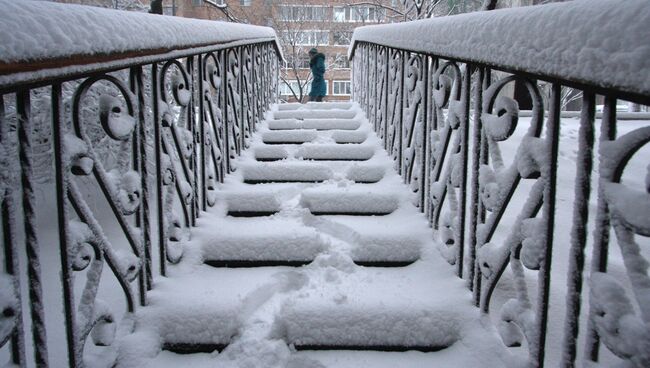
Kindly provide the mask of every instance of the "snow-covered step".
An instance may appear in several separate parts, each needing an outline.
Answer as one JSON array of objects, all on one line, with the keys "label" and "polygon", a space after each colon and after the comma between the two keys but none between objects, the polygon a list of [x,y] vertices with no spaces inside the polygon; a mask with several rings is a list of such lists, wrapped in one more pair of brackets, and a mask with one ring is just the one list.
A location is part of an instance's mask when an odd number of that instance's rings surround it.
[{"label": "snow-covered step", "polygon": [[237,191],[228,192],[220,193],[220,201],[224,202],[226,206],[228,215],[235,217],[250,217],[267,216],[280,212],[281,204],[275,193],[271,192]]},{"label": "snow-covered step", "polygon": [[300,109],[298,110],[277,111],[273,113],[273,118],[276,119],[308,119],[329,118],[350,119],[355,117],[358,112],[354,110],[339,110],[335,109],[327,110],[320,110],[310,109],[304,110]]},{"label": "snow-covered step", "polygon": [[353,181],[357,183],[375,183],[380,181],[384,177],[386,169],[385,165],[356,164],[354,164],[348,168],[346,174],[346,178]]},{"label": "snow-covered step", "polygon": [[[365,350],[401,351],[411,350],[436,351],[450,347],[462,338],[468,318],[477,313],[471,304],[470,297],[462,287],[462,281],[451,280],[452,274],[430,270],[423,266],[413,266],[398,269],[356,268],[330,261],[334,270],[324,272],[331,282],[319,283],[317,288],[307,288],[297,298],[286,301],[276,319],[276,330],[282,338],[298,350],[321,349],[342,350],[346,349]],[[428,286],[413,282],[418,275],[423,277],[424,273],[431,277],[439,277],[451,283],[442,284],[434,278]],[[318,275],[311,278],[319,280]]]},{"label": "snow-covered step", "polygon": [[304,207],[310,210],[311,213],[317,215],[347,215],[368,216],[387,215],[398,209],[399,201],[396,195],[380,192],[372,192],[367,190],[359,189],[323,188],[311,188],[303,191],[300,200],[300,204]]},{"label": "snow-covered step", "polygon": [[278,105],[278,110],[281,111],[291,110],[306,109],[324,110],[333,109],[342,109],[346,110],[351,108],[354,105],[350,102],[309,102],[305,104],[297,103],[286,103]]},{"label": "snow-covered step", "polygon": [[303,130],[290,130],[274,131],[264,132],[262,135],[262,141],[266,144],[301,144],[315,140],[317,137],[317,131],[312,129],[307,129]]},{"label": "snow-covered step", "polygon": [[302,120],[291,118],[277,119],[268,121],[268,128],[273,131],[276,130],[291,130],[312,129],[321,131],[328,130],[356,130],[360,128],[361,124],[361,120],[357,119],[339,118],[331,118],[309,118]]},{"label": "snow-covered step", "polygon": [[254,156],[257,161],[276,161],[288,158],[288,153],[286,149],[280,146],[263,145],[261,146],[256,146],[254,149]]},{"label": "snow-covered step", "polygon": [[375,146],[363,145],[349,145],[327,144],[306,144],[302,146],[295,152],[294,157],[306,160],[337,161],[366,161],[373,157],[375,150]]},{"label": "snow-covered step", "polygon": [[250,184],[255,184],[277,182],[281,183],[290,182],[322,182],[329,179],[333,176],[332,170],[327,166],[319,164],[303,162],[271,162],[260,164],[246,164],[240,166],[244,182]]},{"label": "snow-covered step", "polygon": [[204,262],[209,265],[217,267],[249,267],[272,266],[299,266],[310,263],[319,254],[325,251],[328,245],[315,229],[303,226],[298,226],[295,222],[281,219],[275,219],[267,221],[256,221],[255,226],[247,226],[243,223],[236,224],[232,221],[225,222],[223,230],[202,238],[202,251]]},{"label": "snow-covered step", "polygon": [[[138,332],[134,335],[133,347],[126,343],[125,349],[133,348],[138,356],[150,344],[158,345],[158,349],[185,352],[194,352],[220,350],[231,342],[241,326],[240,314],[244,303],[241,296],[250,293],[266,283],[273,271],[263,269],[249,270],[245,272],[238,270],[223,272],[208,266],[199,266],[189,274],[181,274],[156,280],[155,286],[148,294],[148,306],[138,310],[137,317]],[[232,284],[238,285],[233,289]]]},{"label": "snow-covered step", "polygon": [[355,130],[351,131],[341,130],[337,130],[332,132],[331,136],[334,141],[339,144],[359,144],[365,142],[368,136],[368,133],[363,131],[357,131]]}]

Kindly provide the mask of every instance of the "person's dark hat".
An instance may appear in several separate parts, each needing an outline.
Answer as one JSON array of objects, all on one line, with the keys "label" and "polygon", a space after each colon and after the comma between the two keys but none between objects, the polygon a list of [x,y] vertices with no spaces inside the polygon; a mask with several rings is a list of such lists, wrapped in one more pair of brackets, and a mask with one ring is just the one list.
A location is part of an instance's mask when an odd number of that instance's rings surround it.
[{"label": "person's dark hat", "polygon": [[309,54],[317,54],[318,52],[319,51],[315,48],[313,48],[309,50]]}]

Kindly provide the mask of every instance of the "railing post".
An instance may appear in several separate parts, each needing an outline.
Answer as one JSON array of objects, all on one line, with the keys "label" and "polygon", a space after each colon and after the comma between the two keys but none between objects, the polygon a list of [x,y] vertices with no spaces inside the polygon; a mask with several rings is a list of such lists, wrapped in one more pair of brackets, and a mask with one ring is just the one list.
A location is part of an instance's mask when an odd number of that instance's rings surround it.
[{"label": "railing post", "polygon": [[137,99],[138,111],[137,121],[138,129],[134,131],[134,136],[135,142],[133,156],[135,162],[134,166],[138,169],[140,176],[141,196],[136,218],[137,224],[141,229],[141,240],[144,253],[144,270],[145,286],[146,290],[151,290],[153,282],[150,212],[149,200],[150,200],[149,180],[148,157],[148,150],[149,142],[147,129],[145,112],[147,107],[146,105],[142,67],[133,67],[130,71],[130,87]]},{"label": "railing post", "polygon": [[[483,140],[482,133],[482,122],[481,118],[482,108],[482,99],[485,74],[485,67],[476,66],[476,81],[474,87],[473,107],[474,111],[473,116],[473,137],[472,164],[471,168],[472,176],[471,187],[470,210],[469,241],[469,260],[468,264],[469,268],[468,281],[470,290],[475,291],[475,277],[477,268],[476,264],[477,238],[477,232],[478,224],[484,221],[484,212],[479,195],[479,169],[482,164],[480,154]],[[478,299],[475,297],[475,305],[478,305]]]},{"label": "railing post", "polygon": [[153,143],[155,155],[156,175],[157,216],[158,220],[158,239],[160,276],[166,276],[166,251],[168,239],[167,240],[166,222],[164,208],[164,187],[163,183],[164,169],[162,159],[163,155],[162,148],[162,138],[160,108],[160,98],[159,94],[160,88],[159,68],[156,62],[151,65],[151,85],[154,135],[154,141]]},{"label": "railing post", "polygon": [[577,348],[576,344],[579,331],[579,318],[581,306],[582,284],[583,280],[582,275],[584,267],[584,250],[586,246],[587,238],[588,209],[591,190],[591,173],[593,165],[593,155],[594,135],[593,126],[595,119],[595,94],[584,91],[582,102],[581,118],[579,134],[579,147],[576,167],[576,182],[574,188],[575,198],[574,202],[573,221],[571,233],[571,246],[569,262],[567,294],[566,292],[567,307],[565,317],[562,360],[561,365],[566,368],[574,367]]},{"label": "railing post", "polygon": [[[598,186],[598,200],[595,221],[594,241],[592,254],[591,269],[591,274],[598,272],[605,273],[607,269],[610,234],[610,212],[609,207],[605,198],[602,180]],[[617,103],[616,98],[606,95],[605,100],[599,135],[599,151],[602,151],[606,143],[616,139],[616,107]],[[594,324],[590,317],[587,324],[587,330],[585,354],[585,358],[596,363],[599,359],[600,340]],[[590,292],[589,300],[589,304],[592,305],[593,296]],[[602,179],[603,175],[602,169],[599,169],[599,178]],[[589,309],[589,316],[593,312]]]},{"label": "railing post", "polygon": [[27,267],[29,283],[29,293],[31,309],[32,329],[34,344],[35,363],[37,367],[48,367],[47,344],[42,288],[40,254],[40,249],[36,225],[36,200],[34,193],[32,146],[32,128],[30,94],[30,90],[22,90],[16,93],[17,119],[17,126],[19,141],[19,150],[21,173],[23,218],[27,259]]},{"label": "railing post", "polygon": [[[20,265],[18,251],[16,216],[18,212],[14,190],[14,186],[15,182],[10,182],[5,185],[4,192],[0,199],[1,207],[2,228],[4,251],[4,258],[5,272],[11,277],[13,292],[16,299],[16,303],[11,312],[13,312],[14,324],[11,340],[11,362],[21,367],[26,365],[25,346],[25,336],[23,320],[22,299],[22,290],[20,280]],[[8,152],[7,149],[10,145],[9,140],[9,125],[5,119],[4,96],[0,94],[0,144],[4,149],[6,164],[9,164],[11,159],[16,156],[14,152]]]},{"label": "railing post", "polygon": [[68,165],[65,160],[64,127],[60,117],[63,111],[61,84],[53,84],[52,89],[52,121],[53,143],[55,162],[55,177],[57,202],[57,212],[61,266],[61,274],[67,346],[69,366],[73,368],[80,367],[82,363],[77,353],[77,343],[76,314],[72,272],[70,251],[71,241],[68,229],[68,183],[69,179]]}]

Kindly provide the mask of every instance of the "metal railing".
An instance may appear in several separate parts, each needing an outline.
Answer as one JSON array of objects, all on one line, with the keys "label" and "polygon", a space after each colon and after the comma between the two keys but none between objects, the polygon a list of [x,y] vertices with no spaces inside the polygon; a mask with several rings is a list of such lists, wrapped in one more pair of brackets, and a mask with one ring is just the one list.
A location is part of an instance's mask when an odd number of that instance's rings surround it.
[{"label": "metal railing", "polygon": [[[271,103],[277,101],[278,65],[282,57],[274,32],[267,28],[75,7],[66,8],[62,4],[23,2],[12,7],[53,7],[42,10],[51,16],[49,25],[67,24],[65,17],[81,10],[110,26],[112,16],[120,17],[120,26],[132,26],[134,49],[104,49],[96,55],[75,54],[0,61],[0,123],[2,232],[4,257],[0,341],[9,348],[13,364],[49,366],[46,317],[65,326],[68,366],[83,367],[83,351],[89,337],[95,345],[109,345],[124,323],[110,308],[116,301],[102,302],[97,296],[101,281],[111,274],[119,284],[126,307],[125,319],[146,303],[155,277],[166,275],[166,264],[180,261],[184,245],[201,212],[215,204],[215,185],[235,169],[233,164]],[[60,305],[50,305],[43,295],[42,246],[58,248],[64,316],[58,319]],[[36,200],[35,147],[46,145],[48,151],[45,167],[53,167],[54,213],[43,213]],[[58,239],[43,239],[37,228],[37,217],[50,216],[58,226]],[[158,42],[152,33],[170,28],[191,40],[196,32],[197,44],[166,40]],[[33,359],[26,355],[26,339],[33,339]],[[21,13],[5,15],[19,24]],[[115,243],[129,244],[129,249],[118,249]],[[149,49],[137,49],[139,38]],[[24,257],[28,272],[19,268]],[[47,40],[48,34],[36,35],[37,39]],[[31,333],[23,326],[26,319],[31,327]],[[81,38],[88,30],[78,29]],[[238,27],[230,33],[226,27]],[[101,272],[106,265],[111,272]]]},{"label": "metal railing", "polygon": [[[445,257],[454,265],[458,276],[466,280],[477,307],[495,320],[506,346],[526,346],[529,366],[541,367],[550,360],[566,367],[599,359],[599,350],[604,344],[610,352],[637,368],[650,364],[646,343],[650,332],[648,262],[639,247],[650,234],[650,188],[637,189],[622,181],[622,174],[629,161],[650,139],[650,125],[638,126],[622,136],[617,136],[616,100],[623,99],[640,104],[650,105],[650,70],[647,50],[647,40],[628,41],[635,36],[614,25],[604,25],[591,13],[606,14],[616,11],[632,30],[650,33],[649,25],[636,20],[648,15],[647,3],[632,1],[624,11],[616,1],[599,0],[597,5],[592,2],[574,2],[479,13],[391,25],[357,28],[350,51],[353,67],[353,98],[361,105],[404,180],[414,192],[414,202],[429,220]],[[582,93],[579,134],[574,185],[573,214],[558,212],[558,156],[560,140],[562,96],[568,86]],[[526,91],[532,106],[532,116],[512,158],[503,155],[501,146],[512,144],[520,118],[518,103],[507,90],[513,85]],[[572,215],[569,260],[552,273],[553,247],[568,246],[554,242],[562,228],[556,223],[568,221]],[[607,274],[612,228],[622,256],[625,279]],[[562,324],[563,343],[552,358],[546,352],[548,326]],[[605,99],[600,125],[598,170],[593,176],[596,99]],[[493,297],[510,265],[507,285],[513,290],[505,302],[493,303]],[[582,285],[586,247],[592,248],[589,288]],[[566,294],[566,309],[551,304],[549,296],[553,287]],[[566,271],[567,284],[551,283],[552,276]],[[578,34],[576,38],[545,40],[543,35]],[[582,58],[587,45],[600,45],[601,49],[591,50],[589,58]],[[573,21],[564,24],[551,21],[559,15]],[[601,40],[620,40],[606,49]],[[591,194],[592,179],[597,179],[596,195]],[[597,209],[589,209],[589,202],[596,197]],[[545,83],[550,92],[547,98],[540,84]],[[650,173],[628,173],[641,179]],[[589,63],[597,68],[581,68],[580,63]],[[590,299],[586,312],[582,305],[586,298]]]}]

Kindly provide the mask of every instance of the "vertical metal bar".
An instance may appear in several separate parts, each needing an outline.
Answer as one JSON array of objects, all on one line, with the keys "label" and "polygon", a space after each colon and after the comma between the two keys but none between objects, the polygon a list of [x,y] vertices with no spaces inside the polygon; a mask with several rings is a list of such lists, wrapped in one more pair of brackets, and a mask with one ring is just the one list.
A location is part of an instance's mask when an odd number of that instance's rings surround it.
[{"label": "vertical metal bar", "polygon": [[[198,90],[199,118],[198,120],[200,125],[199,128],[200,136],[199,140],[200,152],[200,167],[201,189],[201,209],[206,212],[207,208],[207,184],[208,186],[207,174],[208,170],[206,169],[208,161],[206,155],[207,146],[206,145],[205,134],[206,136],[205,126],[207,122],[206,118],[204,88],[205,79],[204,70],[207,59],[203,59],[203,55],[197,55],[198,81]],[[215,172],[217,169],[215,166]]]},{"label": "vertical metal bar", "polygon": [[549,103],[549,117],[546,130],[546,142],[549,155],[549,161],[546,175],[548,180],[545,186],[543,195],[544,201],[542,209],[542,217],[546,222],[546,231],[545,238],[546,244],[542,267],[539,272],[539,290],[537,304],[538,335],[533,344],[531,351],[534,363],[540,368],[544,367],[545,346],[547,327],[552,256],[557,184],[557,175],[560,125],[561,95],[561,85],[554,82]]},{"label": "vertical metal bar", "polygon": [[[598,201],[595,221],[594,242],[592,254],[591,273],[607,271],[609,242],[610,234],[610,225],[609,208],[604,196],[604,190],[601,184],[598,185]],[[610,95],[605,97],[603,114],[601,119],[601,123],[599,140],[600,144],[599,151],[605,142],[616,140],[616,99]],[[591,319],[588,319],[587,330],[585,355],[586,359],[597,362],[599,358],[600,339],[598,335]],[[599,178],[605,175],[599,167]],[[590,302],[593,299],[590,293]]]},{"label": "vertical metal bar", "polygon": [[593,157],[594,135],[593,126],[595,119],[595,94],[588,92],[583,92],[583,96],[579,137],[579,147],[577,159],[576,180],[574,190],[575,194],[572,229],[571,234],[571,247],[569,260],[568,281],[566,296],[567,307],[565,317],[563,351],[561,366],[568,368],[574,367],[577,347],[577,338],[579,330],[579,318],[581,306],[582,284],[582,274],[584,267],[584,251],[587,240],[588,202],[591,191],[591,173],[593,165]]},{"label": "vertical metal bar", "polygon": [[[144,276],[146,280],[146,290],[151,290],[153,282],[152,263],[152,256],[150,206],[149,202],[150,198],[148,160],[148,150],[149,142],[146,121],[146,102],[142,67],[135,67],[131,69],[132,79],[132,89],[136,95],[138,107],[138,139],[137,146],[139,151],[135,155],[139,157],[139,169],[141,180],[141,191],[140,206],[138,210],[138,218],[141,225],[141,231],[142,235],[141,240],[144,250],[145,264],[144,262],[145,269]],[[146,298],[144,305],[146,305]]]},{"label": "vertical metal bar", "polygon": [[52,123],[55,163],[56,198],[60,252],[62,285],[69,366],[74,367],[80,367],[82,362],[77,354],[77,343],[76,314],[74,292],[73,278],[69,248],[71,242],[68,231],[68,208],[67,204],[68,182],[68,176],[67,165],[64,158],[65,152],[63,123],[61,119],[61,114],[63,110],[62,101],[62,92],[60,84],[53,84],[51,93],[52,103]]},{"label": "vertical metal bar", "polygon": [[[473,297],[475,305],[479,308],[480,302],[482,279],[482,273],[478,263],[479,262],[475,262],[474,270],[475,274],[475,280],[474,284]],[[488,164],[488,145],[484,130],[481,127],[478,147],[480,151],[478,155],[479,159],[479,166]],[[489,87],[491,83],[491,69],[487,67],[484,67],[484,74],[482,82],[482,89],[480,93],[481,105],[482,107],[483,94]],[[486,213],[485,208],[482,201],[479,196],[477,225],[485,223]],[[478,189],[480,192],[480,187]]]},{"label": "vertical metal bar", "polygon": [[384,98],[382,102],[384,104],[383,115],[384,115],[383,120],[384,125],[383,129],[384,133],[383,138],[384,148],[388,150],[388,136],[389,100],[389,94],[390,88],[389,84],[390,76],[390,51],[387,47],[383,47],[385,51],[385,57],[386,55],[385,64],[385,79],[384,90],[385,88]]},{"label": "vertical metal bar", "polygon": [[161,121],[159,101],[159,97],[161,82],[159,79],[159,70],[156,62],[151,65],[151,85],[154,134],[154,146],[156,169],[156,185],[157,207],[158,229],[159,263],[160,275],[166,277],[166,255],[167,239],[165,227],[166,223],[164,207],[164,199],[165,191],[163,187],[163,178],[164,174],[162,162],[162,142]]},{"label": "vertical metal bar", "polygon": [[23,90],[16,93],[17,119],[19,143],[19,152],[21,171],[23,217],[24,221],[25,242],[27,257],[27,267],[29,282],[29,291],[35,361],[37,367],[48,367],[47,344],[42,289],[41,270],[39,248],[36,225],[36,206],[34,192],[32,149],[32,128],[30,98],[30,90]]},{"label": "vertical metal bar", "polygon": [[473,118],[473,135],[472,166],[471,168],[472,174],[470,206],[469,245],[468,280],[470,290],[474,290],[474,281],[476,265],[477,230],[479,218],[479,184],[480,154],[482,123],[481,119],[482,107],[482,85],[484,77],[484,67],[479,67],[476,67],[476,81],[474,89]]},{"label": "vertical metal bar", "polygon": [[421,91],[422,95],[421,107],[422,117],[422,124],[420,134],[422,134],[422,146],[420,152],[420,186],[419,190],[420,194],[420,211],[424,213],[426,205],[426,178],[427,172],[426,165],[427,165],[426,161],[427,152],[429,144],[428,139],[428,125],[429,113],[428,109],[429,99],[429,88],[428,90],[429,82],[429,58],[425,55],[421,55],[422,65],[421,73],[422,77],[422,87]]},{"label": "vertical metal bar", "polygon": [[223,64],[222,62],[223,70],[222,77],[222,104],[221,109],[223,118],[224,136],[224,153],[223,153],[226,164],[226,171],[224,175],[231,172],[230,161],[231,150],[230,143],[230,135],[229,106],[228,86],[229,82],[228,70],[229,66],[229,48],[222,51]]},{"label": "vertical metal bar", "polygon": [[403,144],[402,140],[403,138],[402,130],[403,128],[404,110],[403,112],[405,94],[404,91],[405,68],[406,64],[405,58],[406,51],[400,51],[397,51],[400,56],[401,65],[400,76],[400,85],[399,92],[401,95],[399,99],[399,118],[398,122],[396,129],[396,133],[398,133],[397,141],[398,145],[398,155],[397,159],[398,165],[397,172],[403,176],[402,154]]},{"label": "vertical metal bar", "polygon": [[192,185],[193,195],[190,202],[191,210],[190,223],[192,227],[196,227],[196,220],[199,215],[199,204],[198,171],[197,166],[198,162],[197,157],[197,129],[195,116],[196,112],[195,105],[196,105],[195,92],[195,80],[194,59],[193,55],[186,58],[186,66],[189,76],[189,85],[187,86],[190,93],[190,100],[187,109],[187,129],[191,132],[193,152],[190,158],[190,166],[192,174]]},{"label": "vertical metal bar", "polygon": [[463,101],[463,121],[460,122],[459,132],[460,136],[461,176],[459,206],[458,227],[459,237],[457,261],[457,276],[463,278],[464,255],[465,241],[465,234],[467,211],[466,203],[467,197],[468,160],[469,130],[470,99],[471,93],[471,78],[472,68],[470,64],[465,64],[465,72],[463,76],[463,81],[461,101]]},{"label": "vertical metal bar", "polygon": [[[18,214],[14,191],[14,185],[7,185],[1,202],[1,207],[3,223],[4,264],[6,273],[11,276],[13,289],[17,302],[13,311],[15,320],[11,340],[11,362],[19,366],[26,366],[25,346],[25,342],[22,307],[22,295],[20,280],[20,267],[19,258],[17,253],[18,245],[16,237],[17,230],[15,214]],[[4,96],[0,94],[0,143],[6,148],[12,145],[8,143],[9,131],[9,126],[5,119]]]}]

